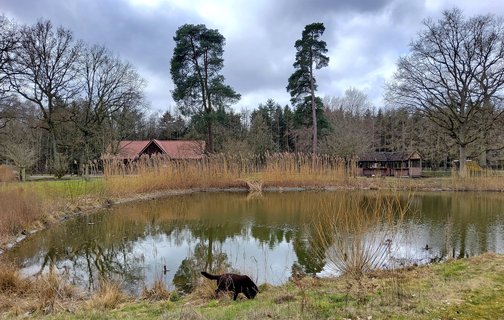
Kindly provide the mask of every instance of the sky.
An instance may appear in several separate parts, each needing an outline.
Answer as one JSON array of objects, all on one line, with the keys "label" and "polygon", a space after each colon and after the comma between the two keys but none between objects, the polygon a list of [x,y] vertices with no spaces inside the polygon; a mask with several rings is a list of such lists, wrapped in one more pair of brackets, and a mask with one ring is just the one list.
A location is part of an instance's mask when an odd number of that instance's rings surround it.
[{"label": "sky", "polygon": [[393,75],[398,57],[408,53],[410,43],[422,28],[422,21],[427,18],[439,19],[443,11],[458,7],[468,17],[480,14],[504,14],[504,0],[291,0],[0,0],[0,13],[20,23],[32,25],[41,19],[50,19],[55,26],[61,26],[72,31],[75,37],[91,44],[103,45],[134,65],[139,73],[147,82],[145,93],[152,112],[176,111],[176,106],[170,94],[173,88],[170,72],[170,61],[175,43],[173,37],[177,29],[184,24],[205,24],[208,28],[217,29],[226,39],[223,74],[227,83],[243,96],[233,108],[237,111],[253,109],[270,98],[283,105],[289,104],[290,96],[286,90],[287,80],[294,70],[293,66],[295,55],[294,42],[300,38],[305,25],[315,22],[323,22],[327,29],[321,39],[326,41],[330,61],[328,67],[316,71],[315,75],[318,85],[318,95],[322,97],[343,97],[346,89],[355,88],[366,94],[376,108],[385,107],[383,99],[384,85]]}]

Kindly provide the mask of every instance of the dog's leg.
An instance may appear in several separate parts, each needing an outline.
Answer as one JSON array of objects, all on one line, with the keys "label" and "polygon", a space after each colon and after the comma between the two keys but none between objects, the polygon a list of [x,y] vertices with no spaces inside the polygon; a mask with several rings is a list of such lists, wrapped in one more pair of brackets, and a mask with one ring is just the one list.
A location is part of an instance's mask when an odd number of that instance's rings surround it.
[{"label": "dog's leg", "polygon": [[238,294],[237,290],[236,292],[235,290],[234,293],[233,300],[236,301]]}]

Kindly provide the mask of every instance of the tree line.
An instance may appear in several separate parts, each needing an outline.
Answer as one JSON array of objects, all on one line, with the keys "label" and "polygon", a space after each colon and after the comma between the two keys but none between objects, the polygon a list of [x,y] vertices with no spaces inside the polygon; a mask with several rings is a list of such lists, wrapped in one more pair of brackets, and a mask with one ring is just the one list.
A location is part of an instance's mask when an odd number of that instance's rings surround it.
[{"label": "tree line", "polygon": [[[458,8],[443,12],[442,18],[437,21],[426,19],[423,23],[424,28],[410,45],[410,52],[398,60],[396,72],[386,88],[386,99],[390,106],[407,112],[407,119],[400,117],[390,128],[386,136],[401,129],[405,130],[404,120],[417,119],[417,124],[424,124],[427,118],[429,129],[433,126],[436,135],[426,140],[437,145],[440,136],[447,151],[454,146],[458,149],[459,174],[465,175],[465,164],[468,157],[480,157],[482,165],[487,166],[486,156],[500,152],[504,147],[502,137],[504,85],[504,20],[489,14],[466,18]],[[296,50],[293,74],[288,79],[287,90],[290,94],[294,113],[292,117],[295,130],[288,132],[297,134],[297,147],[306,151],[306,137],[311,138],[311,153],[330,150],[346,157],[345,147],[353,152],[367,150],[393,150],[398,143],[383,138],[379,146],[368,133],[361,142],[356,139],[363,132],[353,132],[354,139],[349,146],[343,137],[349,131],[341,132],[341,128],[346,124],[345,112],[333,112],[316,93],[317,87],[315,70],[328,66],[329,61],[327,45],[321,38],[325,30],[323,23],[316,22],[305,26],[301,38],[293,44]],[[232,88],[224,83],[224,78],[219,72],[223,66],[223,53],[224,39],[217,30],[208,29],[203,25],[185,25],[178,29],[175,39],[176,45],[171,63],[171,73],[175,84],[174,99],[186,116],[204,112],[203,121],[206,125],[208,148],[210,152],[214,151],[212,126],[214,122],[213,112],[237,101],[241,97]],[[269,128],[278,135],[271,126],[274,118],[270,107],[258,108],[253,118],[249,140],[259,137],[251,148],[260,151],[270,148],[276,136],[269,137],[265,130]],[[402,147],[415,148],[429,157],[430,153],[418,143],[412,146],[412,132],[404,132],[398,140]],[[381,123],[382,113],[377,113],[375,122]],[[291,139],[282,139],[285,147]],[[289,113],[285,112],[284,118],[289,118]],[[451,157],[446,154],[445,163]],[[279,143],[272,149],[279,149]],[[422,132],[430,132],[425,127]],[[369,147],[360,149],[364,144]]]},{"label": "tree line", "polygon": [[21,25],[4,16],[0,16],[0,161],[37,172],[61,175],[69,172],[82,173],[83,164],[94,161],[118,140],[159,139],[206,139],[208,152],[258,153],[295,152],[330,153],[349,159],[364,152],[417,150],[424,156],[424,163],[433,168],[447,168],[455,160],[459,160],[461,172],[466,158],[478,160],[481,165],[502,165],[502,152],[504,145],[502,90],[504,82],[504,30],[501,19],[488,15],[465,18],[459,9],[445,11],[438,21],[427,19],[417,38],[410,45],[410,52],[399,59],[396,73],[386,87],[387,108],[375,108],[363,92],[350,87],[342,97],[322,97],[317,94],[316,70],[328,66],[327,45],[321,38],[326,28],[321,22],[307,25],[294,45],[295,53],[294,72],[286,81],[286,89],[291,95],[291,105],[281,105],[271,99],[261,102],[252,110],[231,108],[241,97],[226,81],[222,74],[225,39],[218,31],[202,25],[183,24],[176,32],[174,38],[175,45],[169,68],[174,84],[172,95],[177,107],[162,114],[149,113],[144,93],[145,82],[133,66],[104,46],[88,44],[76,39],[70,30],[55,26],[48,20],[41,20],[32,25]]}]

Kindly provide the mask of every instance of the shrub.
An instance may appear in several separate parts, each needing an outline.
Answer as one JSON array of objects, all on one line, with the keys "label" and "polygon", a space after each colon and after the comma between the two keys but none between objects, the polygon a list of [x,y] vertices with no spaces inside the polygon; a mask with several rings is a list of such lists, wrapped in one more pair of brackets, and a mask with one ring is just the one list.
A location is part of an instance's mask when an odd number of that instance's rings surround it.
[{"label": "shrub", "polygon": [[3,182],[11,182],[18,181],[19,179],[17,172],[12,167],[5,165],[0,165],[0,183]]}]

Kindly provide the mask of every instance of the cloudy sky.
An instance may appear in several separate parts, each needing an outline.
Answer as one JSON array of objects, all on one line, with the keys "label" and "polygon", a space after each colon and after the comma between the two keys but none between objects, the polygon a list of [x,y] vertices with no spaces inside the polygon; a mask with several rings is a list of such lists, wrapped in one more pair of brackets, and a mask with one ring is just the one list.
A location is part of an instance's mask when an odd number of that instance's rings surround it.
[{"label": "cloudy sky", "polygon": [[343,96],[346,89],[352,87],[364,91],[377,108],[383,106],[382,96],[384,83],[392,76],[398,56],[408,52],[408,45],[422,27],[421,22],[427,17],[438,18],[443,10],[457,6],[463,10],[466,16],[491,13],[497,14],[504,13],[504,1],[499,0],[262,0],[0,0],[0,12],[20,23],[32,24],[41,18],[50,19],[54,25],[61,25],[73,31],[76,37],[92,44],[102,44],[132,63],[148,82],[146,94],[153,112],[174,109],[171,93],[173,85],[169,71],[169,65],[174,46],[173,36],[178,27],[185,23],[204,24],[209,28],[217,29],[226,37],[224,74],[227,83],[242,95],[242,99],[234,108],[238,111],[244,108],[253,109],[271,97],[283,105],[289,103],[289,96],[286,90],[287,80],[293,70],[295,51],[293,44],[299,38],[305,25],[314,22],[323,22],[327,28],[323,38],[327,43],[330,57],[330,65],[316,73],[320,96]]}]

